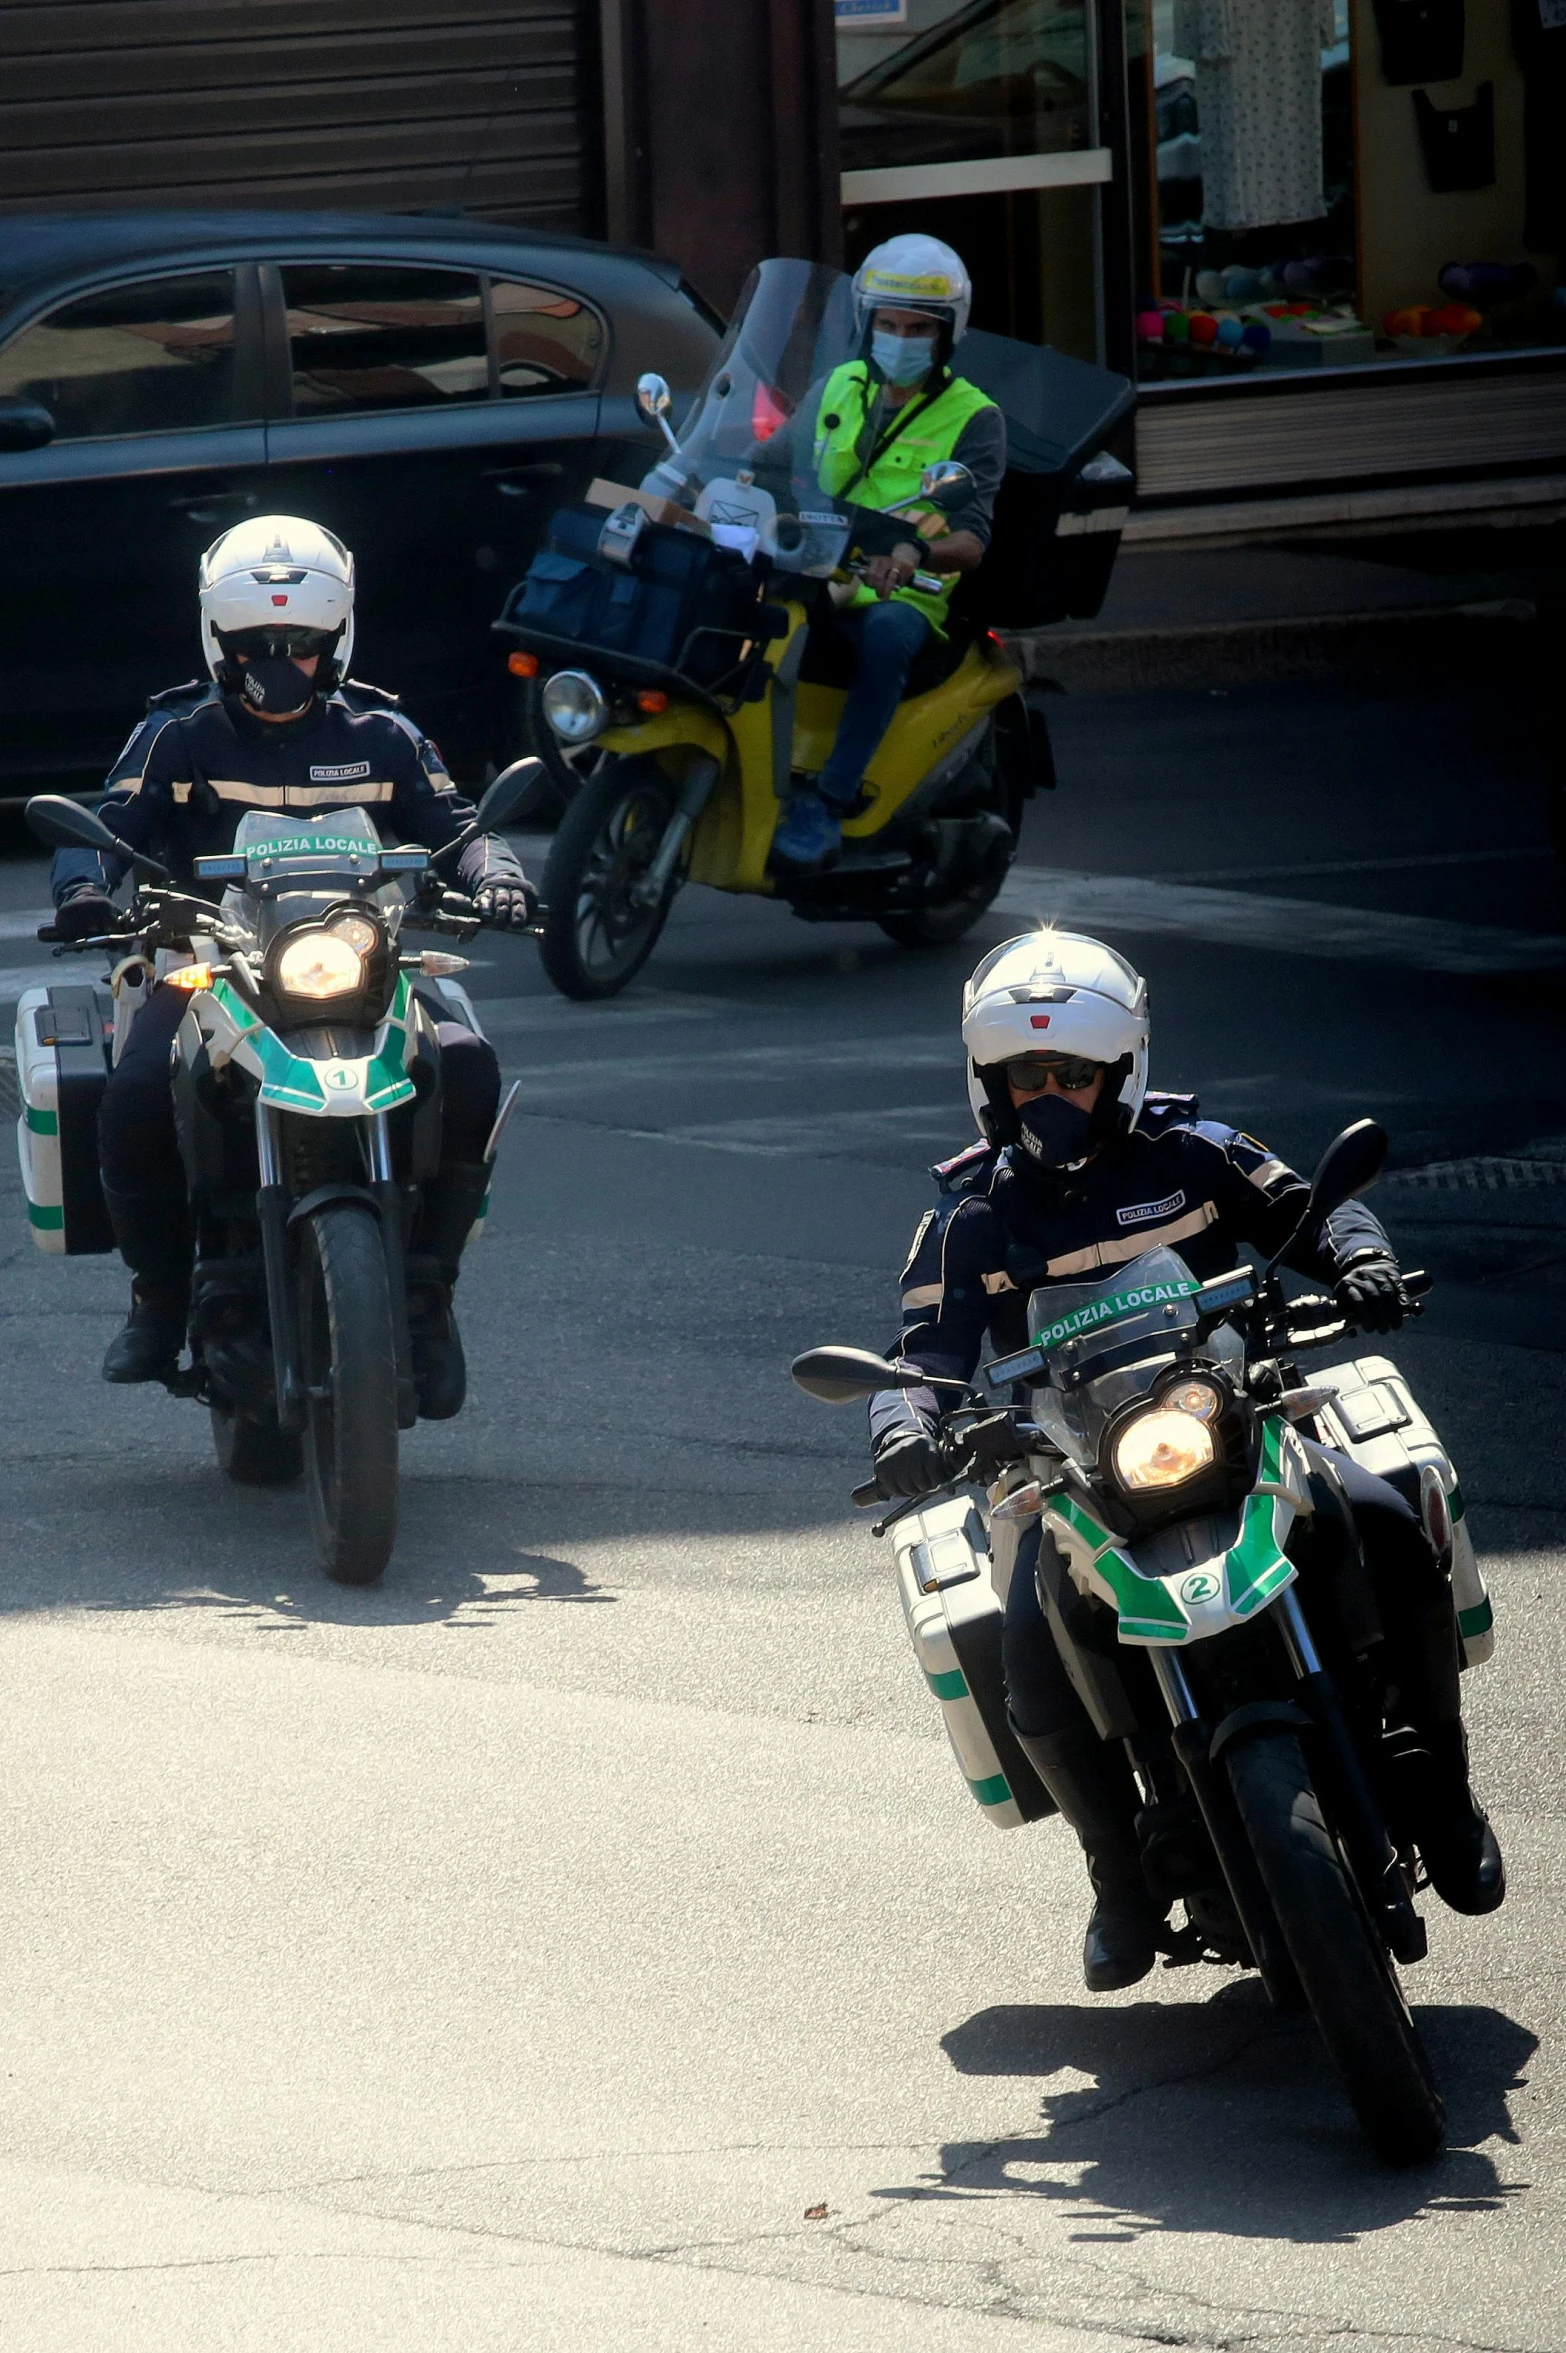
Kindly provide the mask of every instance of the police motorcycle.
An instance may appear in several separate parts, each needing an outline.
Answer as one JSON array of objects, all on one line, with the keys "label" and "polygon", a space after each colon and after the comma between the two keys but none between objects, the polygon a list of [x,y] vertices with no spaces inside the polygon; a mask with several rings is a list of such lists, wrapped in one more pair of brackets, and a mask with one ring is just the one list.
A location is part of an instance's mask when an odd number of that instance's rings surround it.
[{"label": "police motorcycle", "polygon": [[[18,1004],[16,1047],[24,1104],[18,1133],[34,1239],[48,1251],[112,1249],[97,1178],[96,1115],[107,1073],[155,979],[189,992],[173,1058],[176,1124],[197,1233],[187,1363],[168,1380],[170,1392],[208,1405],[219,1466],[239,1484],[284,1485],[305,1474],[314,1536],[324,1573],[345,1585],[373,1583],[391,1557],[397,1522],[398,1433],[418,1420],[406,1291],[423,1270],[406,1248],[440,1151],[439,1020],[480,1026],[458,977],[469,961],[458,953],[404,949],[403,934],[426,930],[466,943],[481,926],[466,895],[445,889],[444,875],[472,838],[501,829],[538,780],[531,758],[506,769],[487,789],[471,826],[443,850],[384,846],[362,808],[314,819],[252,811],[240,820],[231,854],[196,859],[198,878],[225,885],[220,905],[181,892],[158,861],[128,850],[91,811],[57,795],[28,802],[28,824],[50,846],[83,846],[130,862],[135,892],[112,933],[56,946],[56,954],[103,951],[113,964],[108,986],[32,988]],[[484,1162],[492,1167],[515,1087],[489,1136]]]},{"label": "police motorcycle", "polygon": [[[1199,1283],[1166,1245],[1093,1282],[1034,1291],[1027,1349],[987,1365],[982,1392],[955,1382],[940,1441],[949,1484],[887,1515],[907,1627],[971,1791],[992,1822],[1010,1828],[1054,1810],[1008,1724],[1000,1660],[1004,1602],[1023,1532],[1036,1528],[1038,1598],[1075,1689],[1101,1739],[1126,1743],[1143,1801],[1136,1828],[1154,1897],[1186,1909],[1166,1966],[1206,1961],[1257,1969],[1276,2008],[1309,2008],[1369,2145],[1390,2165],[1420,2162],[1440,2148],[1446,2116],[1397,1974],[1426,1955],[1426,1931],[1412,1899],[1424,1880],[1401,1789],[1416,1764],[1384,1663],[1375,1599],[1358,1553],[1340,1575],[1302,1574],[1288,1551],[1290,1535],[1320,1504],[1327,1443],[1402,1489],[1450,1567],[1466,1666],[1489,1657],[1491,1616],[1450,1461],[1393,1364],[1380,1357],[1339,1360],[1305,1379],[1297,1359],[1340,1342],[1351,1328],[1327,1296],[1284,1296],[1275,1261]],[[855,1348],[821,1347],[795,1360],[794,1381],[824,1403],[943,1383]],[[1374,1179],[1387,1144],[1380,1128],[1363,1120],[1341,1134],[1319,1163],[1301,1226],[1327,1215]],[[1429,1278],[1403,1277],[1411,1313]],[[853,1494],[863,1508],[883,1499],[874,1480]]]},{"label": "police motorcycle", "polygon": [[[1045,504],[1002,496],[991,557],[951,600],[950,634],[917,657],[907,695],[868,768],[860,809],[845,821],[843,855],[825,871],[770,871],[773,834],[797,782],[819,774],[831,749],[849,680],[808,634],[824,604],[851,596],[870,559],[915,536],[936,537],[972,486],[969,470],[951,460],[926,468],[896,507],[878,510],[823,492],[788,428],[857,346],[850,279],[818,264],[771,259],[754,272],[704,386],[678,435],[662,378],[643,377],[637,404],[666,441],[664,457],[638,488],[595,482],[586,504],[556,513],[546,544],[496,622],[513,673],[530,681],[572,793],[545,871],[542,963],[554,986],[575,999],[609,996],[625,986],[649,956],[685,883],[778,898],[806,920],[870,920],[904,947],[958,940],[998,896],[1015,852],[1024,801],[1054,776],[1044,715],[1023,698],[1024,676],[984,619],[1029,620],[976,602],[988,574],[1016,604],[1030,593],[1016,584],[1041,550],[1056,571],[1043,619],[1099,609],[1126,510],[1130,472],[1099,443],[1128,414],[1129,386],[1085,364],[971,332],[961,348],[996,367],[1001,388],[1048,364],[1051,401],[1064,372],[1080,413],[1070,449],[1049,447]],[[1002,400],[1020,448],[1044,448]],[[941,580],[921,573],[913,585],[939,593]],[[1009,515],[1014,549],[1000,545]]]}]

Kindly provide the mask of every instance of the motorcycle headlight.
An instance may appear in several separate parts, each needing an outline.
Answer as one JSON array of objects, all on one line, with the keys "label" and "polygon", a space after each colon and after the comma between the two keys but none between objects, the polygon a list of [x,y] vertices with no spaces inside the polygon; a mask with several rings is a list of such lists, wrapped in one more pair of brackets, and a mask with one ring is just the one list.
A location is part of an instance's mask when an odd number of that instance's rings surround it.
[{"label": "motorcycle headlight", "polygon": [[339,929],[320,929],[304,931],[290,939],[279,954],[272,976],[278,994],[321,1002],[358,993],[364,985],[364,959],[357,945]]},{"label": "motorcycle headlight", "polygon": [[1138,1494],[1180,1486],[1214,1465],[1216,1444],[1209,1423],[1191,1411],[1163,1404],[1135,1417],[1122,1429],[1113,1444],[1112,1465],[1115,1477],[1129,1494]]},{"label": "motorcycle headlight", "polygon": [[563,742],[575,745],[590,741],[610,726],[611,715],[607,699],[595,679],[585,672],[568,670],[555,673],[545,684],[541,698],[544,715],[553,732]]}]

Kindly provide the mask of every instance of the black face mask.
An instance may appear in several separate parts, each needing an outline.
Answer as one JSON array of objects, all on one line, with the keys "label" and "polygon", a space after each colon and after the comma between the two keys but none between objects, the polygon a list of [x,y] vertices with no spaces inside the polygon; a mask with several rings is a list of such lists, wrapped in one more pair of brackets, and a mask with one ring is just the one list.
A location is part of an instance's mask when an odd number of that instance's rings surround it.
[{"label": "black face mask", "polygon": [[1080,1107],[1059,1093],[1048,1093],[1029,1100],[1017,1109],[1019,1150],[1039,1168],[1059,1170],[1086,1157],[1094,1145],[1094,1111]]},{"label": "black face mask", "polygon": [[308,708],[316,693],[316,682],[287,657],[252,657],[239,665],[239,695],[248,710],[277,717],[297,716]]}]

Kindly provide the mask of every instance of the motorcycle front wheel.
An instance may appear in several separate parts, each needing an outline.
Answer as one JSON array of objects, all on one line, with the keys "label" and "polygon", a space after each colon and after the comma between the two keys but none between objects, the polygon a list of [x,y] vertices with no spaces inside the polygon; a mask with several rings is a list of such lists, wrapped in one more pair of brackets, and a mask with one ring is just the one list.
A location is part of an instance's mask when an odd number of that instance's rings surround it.
[{"label": "motorcycle front wheel", "polygon": [[640,905],[635,894],[652,863],[674,811],[674,789],[653,761],[645,758],[609,759],[583,784],[562,819],[540,885],[547,910],[539,951],[546,975],[562,994],[579,1001],[607,997],[622,989],[647,960],[661,932],[682,876],[677,871],[653,905]]},{"label": "motorcycle front wheel", "polygon": [[1425,2162],[1437,2155],[1445,2135],[1445,2110],[1396,1975],[1320,1806],[1301,1744],[1291,1732],[1241,1742],[1225,1758],[1236,1802],[1305,1997],[1367,2141],[1384,2162],[1400,2167]]},{"label": "motorcycle front wheel", "polygon": [[300,1246],[298,1310],[302,1373],[306,1391],[305,1466],[312,1521],[322,1567],[328,1576],[343,1584],[366,1585],[381,1576],[393,1548],[397,1523],[398,1409],[396,1352],[386,1265],[379,1223],[366,1208],[341,1202],[324,1206],[304,1223]]}]

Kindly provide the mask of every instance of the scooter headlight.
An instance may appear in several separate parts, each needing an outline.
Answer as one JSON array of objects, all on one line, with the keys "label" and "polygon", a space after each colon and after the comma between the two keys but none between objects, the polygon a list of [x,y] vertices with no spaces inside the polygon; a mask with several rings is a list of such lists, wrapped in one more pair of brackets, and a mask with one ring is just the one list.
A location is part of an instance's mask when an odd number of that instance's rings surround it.
[{"label": "scooter headlight", "polygon": [[1216,1459],[1214,1436],[1207,1420],[1187,1408],[1162,1404],[1132,1418],[1113,1441],[1112,1462],[1114,1477],[1131,1496],[1181,1486],[1210,1468]]},{"label": "scooter headlight", "polygon": [[364,957],[358,945],[340,929],[311,929],[297,933],[287,941],[278,957],[272,977],[275,989],[282,996],[323,1002],[360,993],[365,983]]},{"label": "scooter headlight", "polygon": [[608,701],[596,680],[583,671],[568,670],[555,673],[545,684],[541,698],[544,715],[553,732],[562,742],[576,746],[590,741],[606,730],[612,721]]}]

